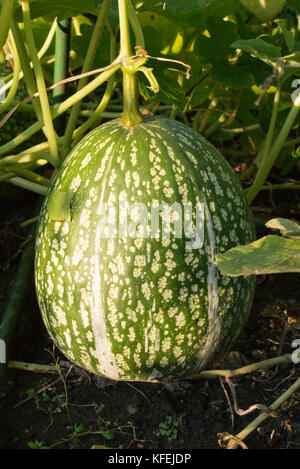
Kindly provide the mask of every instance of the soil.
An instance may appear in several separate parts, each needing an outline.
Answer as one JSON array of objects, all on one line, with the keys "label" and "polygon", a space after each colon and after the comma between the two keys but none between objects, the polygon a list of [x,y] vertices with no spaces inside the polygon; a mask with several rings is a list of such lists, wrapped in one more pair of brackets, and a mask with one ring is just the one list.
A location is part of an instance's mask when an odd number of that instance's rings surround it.
[{"label": "soil", "polygon": [[[0,397],[1,428],[0,433],[0,447],[14,449],[39,448],[75,449],[79,448],[88,449],[95,445],[113,448],[200,449],[220,449],[220,433],[236,434],[251,422],[260,413],[257,409],[242,416],[230,411],[227,395],[232,402],[229,386],[218,379],[203,379],[182,381],[169,384],[158,384],[115,382],[89,374],[71,365],[52,344],[41,320],[32,285],[32,295],[27,300],[14,341],[14,351],[11,359],[29,363],[46,364],[56,363],[59,373],[37,373],[9,368],[3,392]],[[285,327],[300,319],[300,294],[298,273],[257,277],[257,291],[251,315],[245,328],[234,347],[216,367],[232,369],[275,356],[280,352],[281,339]],[[24,191],[3,185],[7,191],[7,197],[2,197],[0,237],[1,241],[0,316],[6,304],[24,244],[29,235],[19,227],[20,221],[32,217],[37,199]],[[234,378],[238,408],[247,409],[254,404],[271,405],[300,375],[299,365],[289,363]],[[244,441],[249,449],[300,449],[300,390],[280,407],[275,416],[270,417]],[[278,215],[300,221],[300,201],[295,194],[293,203],[284,200],[285,194],[277,194],[270,204],[267,200],[267,219]],[[293,353],[292,341],[300,336],[299,330],[291,328],[285,338],[281,353]]]}]

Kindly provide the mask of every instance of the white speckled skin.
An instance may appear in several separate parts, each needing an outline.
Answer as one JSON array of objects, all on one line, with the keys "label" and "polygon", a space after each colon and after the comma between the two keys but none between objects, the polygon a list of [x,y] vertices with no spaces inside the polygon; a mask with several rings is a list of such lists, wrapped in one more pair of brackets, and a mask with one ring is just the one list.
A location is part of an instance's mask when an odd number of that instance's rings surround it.
[{"label": "white speckled skin", "polygon": [[[245,324],[251,307],[254,291],[254,278],[236,278],[222,277],[214,263],[215,255],[237,245],[245,244],[254,240],[253,220],[238,179],[225,160],[212,145],[188,127],[173,120],[159,117],[149,117],[140,125],[127,129],[117,119],[105,124],[88,134],[76,147],[65,161],[46,198],[40,215],[36,244],[35,275],[37,296],[45,324],[54,341],[67,357],[81,367],[112,379],[144,381],[166,381],[194,375],[222,354],[233,342]],[[176,237],[173,224],[168,236],[150,237],[150,227],[146,234],[134,223],[136,212],[142,204],[151,212],[151,207],[176,204],[203,204],[204,230],[204,241],[199,249],[187,249],[187,239]],[[130,225],[135,227],[137,236],[102,237],[104,204],[117,204],[121,202],[135,208],[130,211]],[[57,222],[49,220],[47,209],[49,195],[54,190],[74,192],[71,204],[71,222]]]}]

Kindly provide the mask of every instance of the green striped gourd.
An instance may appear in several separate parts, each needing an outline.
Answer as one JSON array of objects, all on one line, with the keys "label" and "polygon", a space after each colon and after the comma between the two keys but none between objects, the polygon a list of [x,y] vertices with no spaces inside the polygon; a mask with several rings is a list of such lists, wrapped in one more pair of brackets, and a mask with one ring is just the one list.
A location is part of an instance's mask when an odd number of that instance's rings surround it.
[{"label": "green striped gourd", "polygon": [[[254,240],[253,220],[238,179],[228,164],[211,144],[187,126],[171,119],[160,117],[148,117],[140,124],[130,128],[124,127],[118,119],[104,124],[92,131],[78,143],[63,164],[45,199],[39,219],[36,244],[35,269],[36,292],[44,322],[54,342],[71,361],[87,370],[115,380],[164,381],[192,377],[219,357],[231,346],[246,322],[251,306],[254,290],[254,278],[231,278],[221,276],[214,262],[215,255],[238,245],[246,244]],[[73,195],[70,206],[71,217],[69,221],[50,221],[48,210],[49,198],[54,191],[71,191]],[[182,225],[182,236],[178,234],[180,207],[195,207],[186,215],[190,232]],[[159,214],[161,224],[158,231],[152,227],[154,213]],[[202,242],[191,246],[192,227]],[[195,206],[199,207],[201,223],[197,222]],[[123,210],[116,210],[123,203]]]}]

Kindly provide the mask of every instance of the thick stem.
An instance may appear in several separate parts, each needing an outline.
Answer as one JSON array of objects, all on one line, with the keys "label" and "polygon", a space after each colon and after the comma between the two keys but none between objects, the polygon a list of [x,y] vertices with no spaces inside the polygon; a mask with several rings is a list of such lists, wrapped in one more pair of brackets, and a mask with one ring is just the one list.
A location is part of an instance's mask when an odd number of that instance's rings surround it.
[{"label": "thick stem", "polygon": [[[131,71],[127,64],[123,64],[122,68],[123,74],[123,114],[120,121],[127,127],[131,127],[140,124],[143,120],[141,115],[138,110],[137,101],[137,94],[136,71]],[[118,0],[119,10],[120,34],[120,52],[121,60],[132,56],[130,40],[129,26],[127,4],[127,0]]]},{"label": "thick stem", "polygon": [[[69,62],[70,36],[71,19],[69,18],[56,23],[57,25],[56,29],[55,52],[54,77],[54,84],[61,82],[66,78],[68,72]],[[62,83],[53,89],[54,108],[65,99],[67,90],[67,83]],[[65,130],[65,115],[62,115],[54,120],[54,128],[58,135],[62,135]]]}]

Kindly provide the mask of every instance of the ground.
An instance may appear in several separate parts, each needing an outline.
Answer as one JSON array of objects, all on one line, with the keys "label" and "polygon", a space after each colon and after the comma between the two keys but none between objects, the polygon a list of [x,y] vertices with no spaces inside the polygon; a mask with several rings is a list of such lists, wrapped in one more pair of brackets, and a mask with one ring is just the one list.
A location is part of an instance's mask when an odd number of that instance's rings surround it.
[{"label": "ground", "polygon": [[[58,363],[61,374],[43,374],[9,368],[3,392],[0,396],[0,448],[90,448],[94,445],[106,446],[112,448],[133,448],[220,449],[218,434],[225,432],[236,434],[253,420],[258,414],[258,409],[241,417],[230,412],[225,390],[231,398],[228,386],[217,379],[198,379],[169,384],[157,384],[114,382],[88,374],[75,367],[70,369],[70,363],[54,348],[42,323],[32,285],[32,296],[27,299],[14,342],[13,360],[43,364]],[[299,273],[257,277],[257,288],[254,304],[248,323],[232,350],[223,359],[218,367],[234,368],[276,356],[279,351],[283,331],[285,326],[299,320],[300,291],[299,286]],[[2,184],[0,215],[0,318],[6,304],[21,254],[28,236],[19,226],[20,222],[32,216],[37,199],[24,191]],[[254,404],[271,405],[299,376],[299,365],[285,364],[270,369],[249,374],[234,379],[238,407],[246,410]],[[280,407],[275,416],[269,418],[244,441],[249,449],[300,449],[300,390]],[[296,197],[291,205],[282,196],[280,205],[275,199],[275,208],[266,213],[268,217],[283,216],[300,221],[300,204]],[[296,329],[292,329],[287,333],[281,353],[292,353],[292,341],[300,335]]]}]

